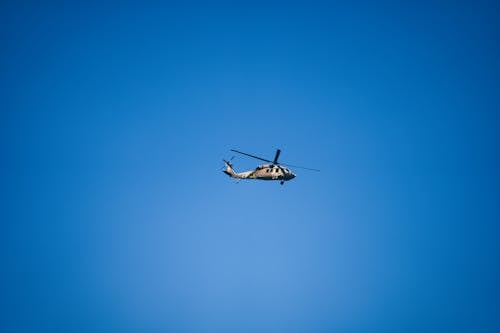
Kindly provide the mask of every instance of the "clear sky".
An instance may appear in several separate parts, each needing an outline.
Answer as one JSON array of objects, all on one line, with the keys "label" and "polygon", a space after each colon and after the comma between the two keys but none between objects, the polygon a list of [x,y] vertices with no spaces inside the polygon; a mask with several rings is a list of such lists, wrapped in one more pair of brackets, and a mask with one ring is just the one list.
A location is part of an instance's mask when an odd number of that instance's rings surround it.
[{"label": "clear sky", "polygon": [[[497,2],[368,2],[316,3],[235,1],[214,3],[150,4],[111,3],[95,5],[5,3],[0,4],[0,41],[1,265],[1,332],[500,332],[499,206],[500,7]],[[281,161],[321,169],[320,173],[296,169],[296,178],[281,187],[278,182],[246,181],[237,184],[221,172],[223,159],[232,157],[231,147],[272,159],[277,148],[282,148]],[[237,172],[253,168],[260,162],[240,155],[233,160]]]}]

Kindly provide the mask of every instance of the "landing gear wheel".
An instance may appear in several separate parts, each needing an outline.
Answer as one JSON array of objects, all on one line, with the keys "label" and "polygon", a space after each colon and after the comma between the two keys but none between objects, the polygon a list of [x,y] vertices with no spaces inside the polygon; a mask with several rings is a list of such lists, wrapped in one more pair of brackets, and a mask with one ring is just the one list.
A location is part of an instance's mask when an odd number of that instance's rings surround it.
[{"label": "landing gear wheel", "polygon": [[280,184],[283,185],[284,185],[284,181],[281,181]]}]

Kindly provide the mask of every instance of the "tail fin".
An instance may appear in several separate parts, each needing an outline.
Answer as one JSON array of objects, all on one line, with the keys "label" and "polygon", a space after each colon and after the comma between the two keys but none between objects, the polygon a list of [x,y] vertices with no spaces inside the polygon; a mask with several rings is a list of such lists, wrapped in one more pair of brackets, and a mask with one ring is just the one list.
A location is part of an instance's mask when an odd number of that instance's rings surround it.
[{"label": "tail fin", "polygon": [[237,175],[232,166],[231,162],[229,161],[223,160],[225,164],[225,169],[222,171],[226,174],[231,177],[236,178],[237,178]]}]

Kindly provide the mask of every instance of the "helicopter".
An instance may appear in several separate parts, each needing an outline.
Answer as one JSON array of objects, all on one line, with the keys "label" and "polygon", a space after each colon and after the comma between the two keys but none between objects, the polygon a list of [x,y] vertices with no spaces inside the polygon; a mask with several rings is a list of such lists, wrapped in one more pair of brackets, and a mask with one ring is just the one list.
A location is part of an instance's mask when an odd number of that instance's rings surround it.
[{"label": "helicopter", "polygon": [[239,180],[244,179],[274,180],[280,181],[280,184],[283,185],[285,181],[289,181],[297,176],[287,167],[299,168],[318,172],[321,170],[280,163],[277,162],[281,152],[278,148],[273,161],[233,149],[229,149],[233,152],[244,155],[269,163],[257,166],[254,170],[246,171],[238,173],[234,170],[231,162],[234,156],[229,160],[223,160],[225,164],[225,169],[222,171],[230,177],[235,178]]}]

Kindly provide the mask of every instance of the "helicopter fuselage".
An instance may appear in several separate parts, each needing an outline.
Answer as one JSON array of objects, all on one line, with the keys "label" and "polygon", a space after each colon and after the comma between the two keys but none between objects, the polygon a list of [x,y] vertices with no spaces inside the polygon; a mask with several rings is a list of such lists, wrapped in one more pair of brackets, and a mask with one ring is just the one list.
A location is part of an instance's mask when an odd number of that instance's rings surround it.
[{"label": "helicopter fuselage", "polygon": [[282,180],[287,181],[293,179],[296,175],[287,168],[281,166],[269,164],[260,165],[252,171],[250,171],[248,178],[252,178],[264,180]]}]

